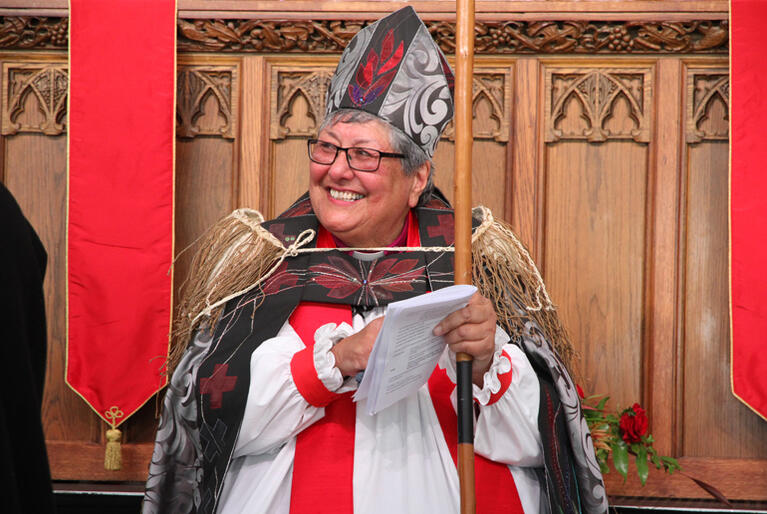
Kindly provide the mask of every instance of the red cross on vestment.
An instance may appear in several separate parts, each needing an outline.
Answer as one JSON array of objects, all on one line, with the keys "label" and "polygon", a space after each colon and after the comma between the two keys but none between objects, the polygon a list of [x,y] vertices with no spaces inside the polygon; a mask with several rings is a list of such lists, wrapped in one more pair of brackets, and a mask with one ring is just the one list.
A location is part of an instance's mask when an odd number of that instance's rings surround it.
[{"label": "red cross on vestment", "polygon": [[225,392],[233,391],[237,380],[237,376],[227,376],[228,364],[216,364],[212,375],[208,378],[200,378],[200,391],[202,395],[210,394],[210,409],[221,409],[223,394]]},{"label": "red cross on vestment", "polygon": [[445,240],[445,244],[452,244],[454,241],[454,223],[453,216],[448,214],[443,215],[438,215],[439,226],[428,226],[427,229],[428,236],[431,238],[441,236]]}]

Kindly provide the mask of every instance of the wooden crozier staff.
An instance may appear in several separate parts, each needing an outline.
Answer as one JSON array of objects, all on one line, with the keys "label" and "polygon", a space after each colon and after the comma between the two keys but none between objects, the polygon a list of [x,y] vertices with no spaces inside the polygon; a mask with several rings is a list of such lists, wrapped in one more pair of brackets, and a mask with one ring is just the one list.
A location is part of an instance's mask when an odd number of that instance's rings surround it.
[{"label": "wooden crozier staff", "polygon": [[[472,190],[471,176],[473,135],[472,130],[472,91],[474,36],[474,0],[457,0],[456,68],[455,87],[455,167],[454,175],[455,257],[454,275],[456,284],[472,284],[471,239],[471,212]],[[465,353],[457,353],[458,470],[460,483],[461,514],[473,514],[476,510],[473,436],[472,357]]]}]

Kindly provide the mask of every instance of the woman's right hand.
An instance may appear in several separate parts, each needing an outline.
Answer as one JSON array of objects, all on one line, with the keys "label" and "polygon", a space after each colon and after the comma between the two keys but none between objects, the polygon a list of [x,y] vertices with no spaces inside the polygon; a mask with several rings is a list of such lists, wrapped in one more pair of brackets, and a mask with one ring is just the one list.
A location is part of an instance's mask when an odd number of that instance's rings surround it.
[{"label": "woman's right hand", "polygon": [[377,336],[383,322],[383,316],[372,321],[360,331],[338,342],[331,350],[335,358],[336,366],[344,377],[354,376],[359,372],[366,369],[368,360]]}]

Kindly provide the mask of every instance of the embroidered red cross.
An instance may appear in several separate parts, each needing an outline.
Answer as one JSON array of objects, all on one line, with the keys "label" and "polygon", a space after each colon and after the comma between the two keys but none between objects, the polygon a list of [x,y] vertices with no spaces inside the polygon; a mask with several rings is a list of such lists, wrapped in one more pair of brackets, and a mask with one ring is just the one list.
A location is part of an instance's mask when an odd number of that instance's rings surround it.
[{"label": "embroidered red cross", "polygon": [[228,369],[228,364],[216,364],[212,375],[208,378],[200,378],[200,391],[202,395],[210,394],[210,409],[217,409],[221,408],[222,404],[223,393],[231,391],[234,389],[237,378],[236,376],[226,376]]},{"label": "embroidered red cross", "polygon": [[446,244],[452,244],[454,237],[454,223],[453,216],[447,214],[437,216],[439,224],[438,226],[428,226],[427,229],[428,236],[431,238],[439,236],[443,237]]}]

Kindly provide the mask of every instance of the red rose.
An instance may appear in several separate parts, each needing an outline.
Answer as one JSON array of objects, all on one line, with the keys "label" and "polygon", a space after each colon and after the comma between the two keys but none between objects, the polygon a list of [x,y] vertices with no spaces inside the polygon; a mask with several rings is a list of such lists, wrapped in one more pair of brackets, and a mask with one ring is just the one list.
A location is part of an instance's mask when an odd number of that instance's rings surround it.
[{"label": "red rose", "polygon": [[577,393],[578,395],[581,399],[585,399],[585,395],[580,385],[576,384]]},{"label": "red rose", "polygon": [[647,433],[649,424],[646,412],[638,403],[635,403],[632,408],[625,410],[621,417],[619,424],[621,435],[624,441],[629,444],[639,442],[642,436]]}]

